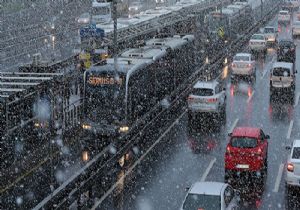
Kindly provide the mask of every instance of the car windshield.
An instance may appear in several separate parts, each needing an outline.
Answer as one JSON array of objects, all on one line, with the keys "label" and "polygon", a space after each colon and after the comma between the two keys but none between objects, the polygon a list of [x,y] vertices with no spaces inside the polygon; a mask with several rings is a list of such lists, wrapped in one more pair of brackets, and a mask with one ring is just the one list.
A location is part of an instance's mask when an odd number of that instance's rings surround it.
[{"label": "car windshield", "polygon": [[264,31],[266,33],[274,33],[275,31],[275,29],[273,28],[265,28]]},{"label": "car windshield", "polygon": [[283,40],[279,42],[279,47],[282,48],[294,48],[294,43],[291,41],[287,40]]},{"label": "car windshield", "polygon": [[245,148],[253,148],[257,146],[257,139],[249,137],[232,137],[231,140],[231,145],[232,147]]},{"label": "car windshield", "polygon": [[293,148],[292,159],[300,159],[300,147],[295,147]]},{"label": "car windshield", "polygon": [[282,68],[280,67],[278,68],[274,68],[272,72],[273,76],[282,76],[280,77],[286,76],[290,76],[290,70],[286,68]]},{"label": "car windshield", "polygon": [[254,34],[256,35],[252,35],[251,39],[254,40],[264,40],[264,36],[262,35]]},{"label": "car windshield", "polygon": [[183,205],[183,210],[197,210],[201,209],[210,210],[220,209],[221,207],[221,202],[220,196],[216,195],[212,195],[194,194],[188,194],[188,195]]},{"label": "car windshield", "polygon": [[250,61],[250,57],[249,56],[245,56],[237,55],[238,56],[234,56],[233,60],[236,61]]},{"label": "car windshield", "polygon": [[192,92],[193,95],[202,96],[212,96],[213,94],[213,89],[205,88],[194,88]]}]

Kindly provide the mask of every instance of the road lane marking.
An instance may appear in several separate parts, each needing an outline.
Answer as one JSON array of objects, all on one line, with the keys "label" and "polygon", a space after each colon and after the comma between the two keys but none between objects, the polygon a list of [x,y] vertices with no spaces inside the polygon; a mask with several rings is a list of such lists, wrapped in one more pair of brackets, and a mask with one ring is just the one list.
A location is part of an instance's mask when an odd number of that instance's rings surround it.
[{"label": "road lane marking", "polygon": [[279,167],[278,172],[275,183],[274,187],[273,192],[278,192],[280,183],[281,182],[284,166],[284,165],[282,162]]},{"label": "road lane marking", "polygon": [[267,64],[266,69],[263,71],[263,73],[261,77],[262,80],[266,74],[270,69],[268,68],[267,67],[271,66],[272,64],[273,62],[274,64],[275,58],[274,56],[270,62],[269,64],[268,62],[268,66]]},{"label": "road lane marking", "polygon": [[287,134],[287,139],[290,139],[291,134],[294,122],[294,120],[291,120],[289,126]]},{"label": "road lane marking", "polygon": [[200,181],[203,182],[207,179],[206,178],[208,175],[211,169],[216,161],[216,158],[214,157],[209,164],[201,178]]},{"label": "road lane marking", "polygon": [[295,108],[297,106],[299,102],[300,92],[298,92],[296,96],[296,100],[294,106]]},{"label": "road lane marking", "polygon": [[255,92],[254,90],[248,99],[247,98],[247,102],[248,104],[251,100]]},{"label": "road lane marking", "polygon": [[238,118],[237,118],[232,125],[229,131],[228,132],[228,133],[232,133],[234,128],[235,128],[239,120]]},{"label": "road lane marking", "polygon": [[100,199],[96,202],[95,203],[91,209],[94,210],[111,194],[118,185],[124,182],[124,180],[133,170],[146,156],[161,140],[178,122],[184,115],[186,112],[185,110],[170,126],[154,143],[136,162],[127,170],[123,176],[119,178],[119,179]]}]

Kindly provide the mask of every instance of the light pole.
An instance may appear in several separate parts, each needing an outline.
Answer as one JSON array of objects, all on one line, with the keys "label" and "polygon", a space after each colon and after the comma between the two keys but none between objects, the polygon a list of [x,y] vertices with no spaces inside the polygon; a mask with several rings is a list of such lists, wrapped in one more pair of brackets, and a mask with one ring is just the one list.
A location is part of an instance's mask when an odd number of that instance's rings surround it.
[{"label": "light pole", "polygon": [[114,27],[113,38],[113,45],[114,61],[114,70],[117,77],[117,53],[118,49],[117,42],[117,0],[112,0],[112,9],[113,23]]}]

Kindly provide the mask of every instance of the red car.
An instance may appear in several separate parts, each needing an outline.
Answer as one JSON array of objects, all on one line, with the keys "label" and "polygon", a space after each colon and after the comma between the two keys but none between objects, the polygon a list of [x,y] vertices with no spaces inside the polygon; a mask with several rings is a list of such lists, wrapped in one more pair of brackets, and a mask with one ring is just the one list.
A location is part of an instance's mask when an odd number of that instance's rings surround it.
[{"label": "red car", "polygon": [[268,147],[268,143],[269,135],[265,135],[262,129],[258,128],[248,127],[237,127],[229,135],[230,139],[228,144],[227,144],[225,156],[225,181],[237,174],[239,174],[242,172],[249,172],[253,176],[260,178],[266,173],[267,169]]}]

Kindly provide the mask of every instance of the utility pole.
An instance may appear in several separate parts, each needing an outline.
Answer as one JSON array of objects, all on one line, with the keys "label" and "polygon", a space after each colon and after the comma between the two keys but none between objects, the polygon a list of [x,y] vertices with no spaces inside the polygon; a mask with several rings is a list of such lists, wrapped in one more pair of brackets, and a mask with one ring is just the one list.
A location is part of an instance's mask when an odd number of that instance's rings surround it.
[{"label": "utility pole", "polygon": [[113,23],[114,27],[113,38],[113,46],[114,62],[114,70],[117,77],[117,54],[118,50],[117,41],[117,0],[112,0],[112,9]]},{"label": "utility pole", "polygon": [[263,0],[261,0],[261,20],[263,17]]}]

